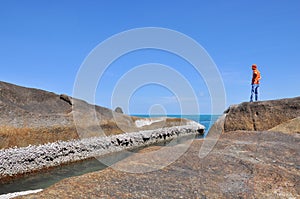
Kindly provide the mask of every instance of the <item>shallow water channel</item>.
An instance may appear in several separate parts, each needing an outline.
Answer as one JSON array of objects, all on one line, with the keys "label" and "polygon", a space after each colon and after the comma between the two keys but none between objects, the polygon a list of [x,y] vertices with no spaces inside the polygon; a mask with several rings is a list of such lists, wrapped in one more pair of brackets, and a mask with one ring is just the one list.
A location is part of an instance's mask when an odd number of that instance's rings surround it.
[{"label": "shallow water channel", "polygon": [[[65,178],[82,175],[83,174],[101,170],[107,168],[107,166],[99,161],[98,159],[94,158],[93,159],[89,159],[78,162],[68,164],[42,171],[37,173],[33,173],[27,174],[21,177],[14,179],[9,182],[4,184],[0,184],[0,194],[4,194],[29,190],[43,189],[48,187],[57,182]],[[195,135],[191,136],[187,136],[176,138],[171,141],[158,143],[150,146],[165,146],[170,144],[173,145],[179,144],[191,139],[195,139]],[[103,158],[103,159],[116,162],[116,161],[121,160],[133,154],[134,153],[118,152],[120,153],[115,153]],[[137,153],[138,151],[147,147],[142,147],[128,151]],[[196,139],[201,139],[201,137],[196,136]]]}]

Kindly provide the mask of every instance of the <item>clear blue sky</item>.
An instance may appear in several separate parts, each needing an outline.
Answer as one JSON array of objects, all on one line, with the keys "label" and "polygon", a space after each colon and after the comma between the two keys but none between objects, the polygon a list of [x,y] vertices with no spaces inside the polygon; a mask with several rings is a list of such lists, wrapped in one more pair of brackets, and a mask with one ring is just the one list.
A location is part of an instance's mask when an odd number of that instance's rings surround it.
[{"label": "clear blue sky", "polygon": [[[58,93],[72,94],[75,78],[81,64],[90,51],[103,41],[111,36],[120,32],[134,28],[151,27],[162,27],[178,31],[192,38],[204,47],[216,64],[223,79],[226,92],[226,102],[227,106],[249,100],[251,74],[251,64],[256,63],[262,75],[260,100],[264,100],[299,96],[300,92],[300,0],[254,0],[204,1],[198,0],[192,1],[160,0],[90,1],[62,0],[58,1],[40,0],[32,1],[0,0],[0,80],[24,86],[38,88]],[[122,75],[135,66],[152,62],[164,64],[173,68],[189,80],[198,98],[201,113],[210,113],[210,97],[204,82],[185,61],[169,53],[155,50],[146,50],[139,52],[135,52],[122,57],[114,62],[100,82],[96,97],[97,104],[111,108],[111,94],[115,84]],[[135,92],[130,100],[129,113],[150,113],[149,109],[154,108],[163,109],[155,104],[160,104],[167,113],[172,114],[179,112],[178,103],[170,103],[174,96],[169,90],[157,85],[149,85],[141,88]],[[193,113],[193,106],[189,112]]]}]

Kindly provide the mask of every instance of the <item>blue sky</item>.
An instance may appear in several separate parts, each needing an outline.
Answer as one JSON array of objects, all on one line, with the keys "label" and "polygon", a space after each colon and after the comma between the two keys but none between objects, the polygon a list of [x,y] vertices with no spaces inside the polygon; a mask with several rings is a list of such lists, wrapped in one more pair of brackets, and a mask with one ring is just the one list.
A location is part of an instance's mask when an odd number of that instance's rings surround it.
[{"label": "blue sky", "polygon": [[[300,49],[300,1],[296,0],[243,1],[239,0],[223,1],[219,0],[205,1],[198,0],[192,1],[151,0],[127,1],[48,1],[44,0],[32,1],[0,0],[0,80],[24,86],[38,88],[58,93],[65,93],[72,96],[74,82],[79,69],[86,57],[97,45],[113,35],[133,28],[154,27],[168,28],[182,33],[190,37],[202,45],[218,67],[223,80],[226,93],[226,106],[249,100],[251,73],[251,64],[256,63],[262,75],[260,95],[260,99],[264,100],[299,96],[300,92]],[[96,95],[96,103],[113,109],[116,104],[111,105],[113,88],[120,78],[130,70],[138,65],[150,63],[159,63],[169,66],[178,72],[189,81],[196,95],[200,113],[210,113],[211,99],[204,80],[191,65],[179,57],[167,52],[151,49],[129,53],[121,57],[110,66],[99,83]],[[180,104],[173,93],[166,87],[159,85],[147,85],[134,92],[130,99],[124,99],[129,104],[126,112],[131,114],[164,113],[172,114],[181,113]],[[191,106],[184,113],[197,113],[196,108]]]}]

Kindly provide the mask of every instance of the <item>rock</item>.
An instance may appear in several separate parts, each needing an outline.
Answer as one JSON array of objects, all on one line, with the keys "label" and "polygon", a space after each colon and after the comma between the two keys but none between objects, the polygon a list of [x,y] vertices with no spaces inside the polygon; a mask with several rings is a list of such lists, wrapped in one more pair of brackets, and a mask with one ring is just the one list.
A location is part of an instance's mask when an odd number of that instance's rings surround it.
[{"label": "rock", "polygon": [[[155,146],[146,148],[116,163],[113,169],[109,167],[103,170],[65,179],[38,193],[21,197],[26,199],[35,198],[84,198],[88,197],[99,198],[218,198],[299,198],[300,194],[299,189],[299,181],[300,173],[297,167],[299,160],[299,138],[295,135],[284,134],[277,132],[272,133],[268,132],[254,131],[251,132],[242,131],[222,134],[219,140],[209,155],[203,158],[199,159],[199,149],[202,147],[204,140],[194,140],[187,152],[169,165],[165,167],[151,172],[139,173],[131,173],[116,169],[120,167],[125,168],[131,168],[144,167],[159,168],[160,163],[167,157],[157,155],[152,152],[165,150],[169,155],[175,155],[181,147],[180,145],[176,146],[161,147]],[[137,164],[138,155],[142,155],[144,163]]]},{"label": "rock", "polygon": [[60,99],[61,99],[65,101],[71,105],[74,104],[72,102],[72,98],[71,97],[64,94],[62,94],[60,95]]},{"label": "rock", "polygon": [[[113,111],[104,107],[89,104],[82,100],[70,97],[65,94],[58,95],[54,93],[32,88],[23,87],[0,81],[0,148],[7,148],[16,146],[21,147],[28,146],[29,144],[36,145],[61,140],[65,141],[73,139],[101,136],[103,135],[99,129],[103,130],[105,135],[111,135],[120,134],[126,132],[135,132],[139,130],[147,130],[156,129],[162,127],[153,124],[140,128],[136,127],[134,121],[139,118],[133,117],[123,114],[113,114]],[[189,120],[182,120],[174,118],[170,118],[164,125],[170,127],[179,122],[183,125],[188,124]],[[123,113],[122,109],[118,107],[115,112]],[[76,126],[73,118],[77,118]],[[22,139],[16,139],[16,137],[22,137]]]},{"label": "rock", "polygon": [[224,127],[225,132],[240,130],[257,131],[267,130],[276,126],[282,123],[300,116],[300,96],[295,98],[284,99],[276,100],[265,101],[253,102],[245,102],[238,105],[231,106],[225,111],[226,117]]},{"label": "rock", "polygon": [[[299,124],[299,98],[250,103],[243,103],[239,105],[231,106],[212,129],[219,132],[214,134],[210,132],[208,138],[193,141],[190,145],[186,143],[157,148],[158,146],[147,148],[115,163],[112,168],[108,167],[104,170],[65,179],[38,193],[22,197],[23,198],[81,198],[89,196],[101,198],[300,198],[299,183],[300,176],[299,165],[299,149],[300,138],[297,132],[286,133],[266,131],[262,131],[258,129],[268,129],[273,128],[277,130]],[[154,139],[163,139],[170,131],[174,136],[190,132],[190,127],[178,129],[174,127],[163,132],[157,131],[150,133],[142,132],[132,135],[132,139],[143,143],[150,142]],[[199,156],[202,147],[207,147],[206,142],[209,146],[213,138],[218,139],[206,156]],[[176,160],[162,168],[160,164],[168,158],[176,155],[180,154]],[[152,172],[124,172],[129,169],[154,168]],[[188,150],[183,155],[181,150],[184,145],[189,146]],[[256,131],[244,131],[243,129],[251,129]],[[6,158],[1,158],[3,162],[6,162]],[[25,166],[21,163],[20,167]],[[151,153],[156,151],[160,153]],[[115,168],[123,168],[119,170]],[[223,133],[226,128],[226,133]],[[233,129],[238,131],[231,131]]]},{"label": "rock", "polygon": [[115,112],[123,114],[123,111],[121,107],[117,107],[116,109],[115,107]]},{"label": "rock", "polygon": [[291,134],[296,133],[300,133],[300,117],[298,117],[291,120],[286,121],[288,122],[284,122],[268,130],[269,131],[277,131],[279,132]]},{"label": "rock", "polygon": [[[149,135],[143,135],[142,138],[144,143],[145,143],[150,140],[151,136]],[[164,133],[164,135],[165,135],[165,134]]]}]

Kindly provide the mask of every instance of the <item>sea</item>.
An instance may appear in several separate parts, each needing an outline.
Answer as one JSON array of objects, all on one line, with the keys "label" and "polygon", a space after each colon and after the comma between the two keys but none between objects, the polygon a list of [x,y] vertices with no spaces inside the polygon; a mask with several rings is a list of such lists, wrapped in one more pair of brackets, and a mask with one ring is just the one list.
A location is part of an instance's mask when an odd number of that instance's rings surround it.
[{"label": "sea", "polygon": [[[75,176],[81,175],[87,173],[101,170],[106,168],[107,166],[101,163],[95,159],[90,159],[84,161],[73,163],[66,165],[47,170],[40,173],[34,173],[26,175],[19,179],[17,179],[7,183],[0,183],[0,198],[8,198],[4,194],[17,192],[31,190],[37,190],[46,188],[59,181],[65,178]],[[204,137],[208,133],[210,128],[213,124],[221,115],[163,115],[165,116],[159,115],[151,115],[151,117],[161,117],[182,118],[189,119],[197,122],[205,126],[205,133]],[[140,117],[149,118],[149,115],[133,115]],[[201,139],[202,137],[198,137]]]},{"label": "sea", "polygon": [[183,118],[191,120],[199,123],[205,126],[205,132],[204,137],[206,136],[209,131],[209,130],[214,123],[221,115],[211,115],[207,114],[199,115],[155,115],[137,114],[133,114],[132,116],[140,117],[145,118],[165,117],[176,118]]}]

